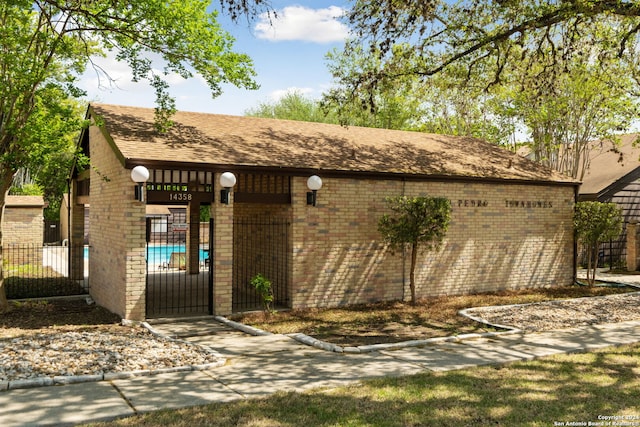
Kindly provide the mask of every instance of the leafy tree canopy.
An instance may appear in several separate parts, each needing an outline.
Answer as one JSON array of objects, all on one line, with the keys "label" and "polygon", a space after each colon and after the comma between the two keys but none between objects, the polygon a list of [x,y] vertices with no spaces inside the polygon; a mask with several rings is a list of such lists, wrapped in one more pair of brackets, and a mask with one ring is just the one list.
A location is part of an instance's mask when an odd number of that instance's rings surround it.
[{"label": "leafy tree canopy", "polygon": [[597,268],[598,246],[601,243],[618,237],[622,231],[622,215],[619,206],[614,203],[606,203],[594,201],[577,202],[575,209],[574,220],[575,233],[579,240],[584,244],[586,251],[588,264],[587,267],[587,278],[590,284],[593,284],[595,280],[595,269]]},{"label": "leafy tree canopy", "polygon": [[402,196],[393,198],[387,198],[387,206],[393,213],[383,215],[379,221],[378,228],[384,239],[392,249],[403,249],[405,245],[423,243],[427,249],[437,249],[443,240],[449,225],[451,205],[449,199],[437,197],[413,197]]},{"label": "leafy tree canopy", "polygon": [[320,103],[312,99],[306,97],[299,91],[293,91],[286,94],[277,101],[260,103],[257,107],[249,109],[244,114],[248,116],[279,119],[305,121],[312,122],[337,123],[336,119],[322,110]]},{"label": "leafy tree canopy", "polygon": [[[209,11],[209,0],[148,0],[131,3],[112,0],[3,0],[0,4],[0,209],[4,204],[4,195],[10,186],[14,173],[21,168],[33,170],[54,156],[67,152],[69,140],[81,127],[82,122],[75,103],[70,100],[84,95],[76,84],[78,77],[91,62],[91,57],[114,51],[118,60],[126,62],[132,70],[134,81],[147,80],[156,90],[156,124],[158,131],[166,130],[175,107],[165,76],[174,73],[188,79],[198,74],[207,82],[213,96],[220,95],[224,82],[250,89],[257,88],[252,62],[248,56],[232,51],[234,39],[217,23],[217,11]],[[220,7],[237,20],[242,16],[252,17],[270,8],[268,0],[221,0]],[[0,311],[7,307],[0,276]],[[153,56],[161,58],[164,65],[159,71],[151,60]]]},{"label": "leafy tree canopy", "polygon": [[[346,49],[357,49],[362,46],[380,60],[381,67],[361,74],[358,86],[371,87],[385,80],[409,74],[424,77],[433,75],[456,63],[464,63],[469,71],[481,68],[492,76],[490,83],[499,83],[503,72],[512,64],[527,58],[543,65],[551,65],[573,53],[575,42],[586,39],[591,43],[598,43],[602,55],[615,56],[635,62],[637,33],[640,29],[640,3],[632,0],[552,0],[530,1],[508,0],[460,0],[456,2],[437,1],[383,0],[372,2],[365,0],[354,0],[353,6],[346,18],[354,32],[354,38]],[[610,33],[597,35],[589,33],[589,27],[604,22],[609,24]]]},{"label": "leafy tree canopy", "polygon": [[410,274],[411,303],[416,304],[416,287],[415,274],[418,253],[421,248],[432,250],[438,249],[443,241],[449,226],[451,207],[450,200],[446,198],[425,196],[415,197],[399,196],[386,199],[388,207],[393,213],[383,215],[378,222],[378,229],[384,240],[392,250],[404,250],[405,246],[409,246],[411,254]]},{"label": "leafy tree canopy", "polygon": [[590,143],[595,139],[615,141],[615,135],[628,129],[638,113],[639,78],[637,33],[640,29],[640,4],[631,1],[557,0],[527,1],[499,0],[481,1],[477,0],[439,1],[382,0],[377,2],[354,0],[352,8],[345,17],[353,31],[340,56],[334,56],[332,70],[336,85],[325,98],[338,105],[341,118],[354,114],[350,109],[356,104],[379,115],[381,102],[396,93],[404,93],[403,112],[415,129],[431,132],[474,136],[513,147],[527,138],[536,160],[573,177],[580,178],[588,166]]}]

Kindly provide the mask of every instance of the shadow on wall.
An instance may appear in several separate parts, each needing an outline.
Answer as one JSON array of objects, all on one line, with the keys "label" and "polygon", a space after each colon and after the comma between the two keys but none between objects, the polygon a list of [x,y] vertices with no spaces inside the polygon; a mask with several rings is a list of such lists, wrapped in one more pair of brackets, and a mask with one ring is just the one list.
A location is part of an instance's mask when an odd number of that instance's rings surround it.
[{"label": "shadow on wall", "polygon": [[567,284],[567,280],[572,281],[573,273],[573,247],[561,242],[572,242],[566,236],[567,231],[559,231],[550,239],[544,236],[530,235],[518,241],[486,241],[468,240],[462,244],[445,242],[444,247],[438,252],[428,252],[423,254],[416,272],[417,290],[419,296],[431,296],[448,294],[465,294],[487,292],[509,289],[520,289],[530,287],[541,287]]},{"label": "shadow on wall", "polygon": [[402,264],[401,258],[392,257],[384,244],[375,241],[359,244],[332,245],[321,257],[311,251],[305,253],[309,260],[299,259],[295,262],[317,265],[317,275],[309,278],[308,289],[302,289],[303,295],[298,295],[305,300],[299,302],[306,306],[316,306],[321,307],[347,305],[387,300],[397,300],[402,298],[402,290],[401,281],[393,286],[388,285],[395,280],[401,279],[401,267],[391,277],[389,273],[389,265],[396,263]]},{"label": "shadow on wall", "polygon": [[[532,287],[543,287],[568,284],[573,279],[572,247],[567,247],[566,231],[559,231],[551,239],[533,235],[519,241],[479,242],[475,240],[468,240],[462,244],[446,242],[439,252],[421,252],[416,271],[417,293],[419,298],[442,295],[469,294]],[[401,300],[409,297],[409,255],[407,251],[405,261],[400,253],[392,254],[385,245],[375,240],[365,244],[339,245],[331,247],[323,258],[310,251],[303,256],[311,257],[308,261],[318,267],[317,274],[309,279],[308,288],[303,290],[304,295],[299,295],[298,302],[308,306],[325,307],[383,301]],[[299,259],[295,262],[306,262]]]}]

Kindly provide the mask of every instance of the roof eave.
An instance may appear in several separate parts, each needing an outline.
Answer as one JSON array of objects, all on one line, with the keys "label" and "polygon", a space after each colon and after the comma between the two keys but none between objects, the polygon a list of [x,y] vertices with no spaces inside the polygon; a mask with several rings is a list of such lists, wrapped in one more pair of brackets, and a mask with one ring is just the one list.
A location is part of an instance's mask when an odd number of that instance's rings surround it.
[{"label": "roof eave", "polygon": [[295,167],[265,166],[254,164],[213,164],[197,162],[181,162],[162,160],[153,160],[142,158],[125,158],[123,167],[130,169],[140,164],[151,169],[173,169],[222,172],[232,170],[241,173],[258,173],[278,175],[306,176],[314,174],[321,174],[327,177],[350,178],[357,177],[395,180],[434,181],[444,181],[475,182],[511,184],[542,185],[567,186],[578,187],[581,182],[573,180],[554,180],[519,178],[510,178],[474,176],[416,173],[329,169],[309,167],[305,168]]},{"label": "roof eave", "polygon": [[628,184],[640,178],[640,166],[617,180],[601,190],[597,194],[597,200],[610,200],[613,196],[616,193],[626,186]]}]

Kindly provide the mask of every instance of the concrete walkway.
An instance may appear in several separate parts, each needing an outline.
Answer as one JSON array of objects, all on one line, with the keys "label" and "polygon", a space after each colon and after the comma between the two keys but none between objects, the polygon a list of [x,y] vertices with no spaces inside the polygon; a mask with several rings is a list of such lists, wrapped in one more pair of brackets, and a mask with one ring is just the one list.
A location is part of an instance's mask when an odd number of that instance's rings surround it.
[{"label": "concrete walkway", "polygon": [[499,364],[557,354],[582,351],[640,342],[640,320],[529,334],[510,334],[453,341],[438,341],[425,345],[355,354],[331,352],[305,345],[285,335],[250,336],[224,325],[212,318],[195,321],[167,323],[153,326],[160,332],[204,345],[217,351],[227,359],[226,365],[208,370],[171,373],[114,380],[25,389],[16,389],[0,392],[0,426],[69,425],[86,422],[112,419],[165,408],[179,408],[210,403],[264,397],[279,391],[302,391],[318,387],[334,387],[349,384],[362,379],[408,375],[429,371],[446,371],[490,364]]}]

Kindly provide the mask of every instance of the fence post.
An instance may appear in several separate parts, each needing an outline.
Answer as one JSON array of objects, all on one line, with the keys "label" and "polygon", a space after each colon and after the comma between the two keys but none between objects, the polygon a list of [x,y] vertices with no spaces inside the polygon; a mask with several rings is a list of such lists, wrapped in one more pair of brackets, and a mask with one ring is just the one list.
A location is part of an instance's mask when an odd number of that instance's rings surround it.
[{"label": "fence post", "polygon": [[627,236],[626,237],[627,246],[626,255],[626,263],[628,271],[637,271],[637,221],[632,221],[627,223],[626,232]]}]

